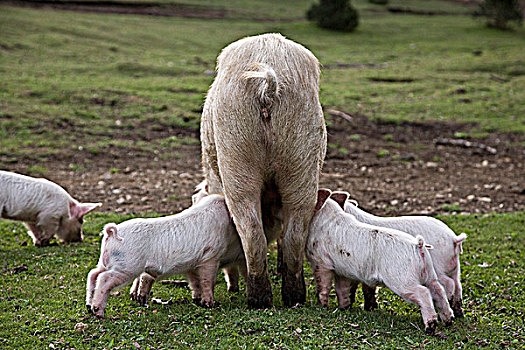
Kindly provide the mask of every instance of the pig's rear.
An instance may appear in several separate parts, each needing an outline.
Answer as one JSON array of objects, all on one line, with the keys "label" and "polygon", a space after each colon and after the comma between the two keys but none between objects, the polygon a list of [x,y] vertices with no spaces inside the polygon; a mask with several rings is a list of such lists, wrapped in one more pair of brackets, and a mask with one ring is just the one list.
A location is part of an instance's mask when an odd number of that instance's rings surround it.
[{"label": "pig's rear", "polygon": [[[203,111],[201,130],[204,169],[210,193],[224,192],[228,207],[233,217],[242,240],[248,267],[248,302],[251,307],[266,307],[271,305],[271,292],[266,270],[266,251],[267,239],[277,235],[283,237],[284,270],[283,277],[283,300],[286,305],[293,305],[297,302],[304,302],[305,292],[302,276],[302,253],[316,201],[318,179],[326,148],[326,131],[318,94],[319,62],[307,49],[277,34],[267,34],[243,39],[226,47],[219,57],[217,65],[218,74],[209,91]],[[257,298],[251,298],[251,294],[258,294]],[[276,214],[282,212],[282,218]]]}]

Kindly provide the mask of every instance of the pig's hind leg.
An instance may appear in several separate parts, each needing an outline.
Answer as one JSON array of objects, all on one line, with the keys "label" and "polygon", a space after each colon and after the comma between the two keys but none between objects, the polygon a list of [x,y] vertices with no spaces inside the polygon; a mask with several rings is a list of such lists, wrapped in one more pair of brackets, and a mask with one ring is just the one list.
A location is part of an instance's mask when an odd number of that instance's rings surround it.
[{"label": "pig's hind leg", "polygon": [[387,286],[395,293],[400,296],[405,300],[412,303],[416,304],[420,307],[423,320],[425,327],[425,333],[429,335],[433,335],[437,326],[437,315],[434,309],[431,292],[425,286],[421,285],[403,286],[403,289],[393,288],[387,284]]},{"label": "pig's hind leg", "polygon": [[[282,244],[283,259],[281,272],[282,276],[282,286],[281,291],[284,306],[293,306],[297,304],[304,304],[306,300],[306,288],[303,273],[303,258],[310,224],[314,213],[317,200],[317,176],[311,175],[318,173],[317,163],[312,159],[296,159],[292,157],[282,161],[287,163],[276,176],[275,181],[281,197],[283,224],[284,233],[281,240]],[[310,174],[305,177],[303,173]]]},{"label": "pig's hind leg", "polygon": [[192,298],[193,302],[197,305],[201,305],[202,296],[202,292],[199,275],[198,275],[197,271],[187,271],[186,275],[189,281],[189,283],[192,293]]},{"label": "pig's hind leg", "polygon": [[239,271],[237,266],[228,266],[223,269],[225,275],[225,279],[227,284],[227,291],[230,293],[237,293],[239,290]]},{"label": "pig's hind leg", "polygon": [[436,280],[431,280],[427,286],[431,294],[437,308],[439,312],[439,316],[446,326],[450,326],[454,320],[453,312],[447,300],[445,291],[442,285]]},{"label": "pig's hind leg", "polygon": [[[263,228],[260,199],[261,186],[255,186],[251,189],[244,189],[243,192],[230,190],[227,185],[226,178],[224,182],[227,204],[229,209],[233,216],[235,224],[241,240],[247,263],[247,277],[246,281],[247,293],[247,300],[249,308],[266,308],[272,306],[272,295],[271,286],[267,271],[267,242]],[[244,196],[239,194],[244,192]]]},{"label": "pig's hind leg", "polygon": [[357,287],[358,283],[336,274],[335,277],[335,289],[337,297],[338,303],[338,308],[342,309],[346,309],[351,307],[355,301],[355,291]]},{"label": "pig's hind leg", "polygon": [[121,272],[115,271],[109,270],[111,271],[104,271],[99,274],[97,280],[91,308],[94,315],[99,318],[103,318],[104,314],[105,307],[106,307],[109,294],[114,288],[130,282],[135,276],[128,275]]},{"label": "pig's hind leg", "polygon": [[329,269],[323,267],[319,265],[312,264],[313,271],[316,284],[316,288],[318,299],[319,304],[324,307],[329,307],[329,295],[332,284],[333,271]]},{"label": "pig's hind leg", "polygon": [[103,267],[99,267],[92,269],[89,273],[87,277],[86,296],[86,306],[89,313],[92,313],[92,305],[97,279],[100,273],[101,273],[107,270]]},{"label": "pig's hind leg", "polygon": [[287,204],[283,197],[283,207],[285,227],[285,232],[282,240],[283,244],[282,248],[283,256],[282,267],[281,271],[282,277],[282,289],[281,289],[283,304],[286,306],[294,306],[297,304],[304,304],[306,300],[306,288],[303,273],[303,253],[305,248],[309,225],[312,215],[308,213],[313,213],[315,206],[315,201],[313,201],[311,206],[302,206],[295,208]]},{"label": "pig's hind leg", "polygon": [[131,288],[130,289],[130,298],[135,301],[136,301],[142,306],[146,306],[149,298],[152,286],[156,279],[148,273],[143,273],[134,280]]},{"label": "pig's hind leg", "polygon": [[211,259],[206,262],[202,264],[198,267],[197,272],[199,276],[200,284],[202,292],[202,297],[200,305],[207,308],[215,307],[214,294],[214,289],[219,263],[217,259]]}]

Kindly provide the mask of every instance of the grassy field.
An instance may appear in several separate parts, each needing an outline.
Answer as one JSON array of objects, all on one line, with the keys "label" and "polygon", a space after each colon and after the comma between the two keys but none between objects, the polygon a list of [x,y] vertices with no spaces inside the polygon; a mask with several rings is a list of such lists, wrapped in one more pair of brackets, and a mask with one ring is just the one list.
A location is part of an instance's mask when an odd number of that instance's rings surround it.
[{"label": "grassy field", "polygon": [[[224,19],[192,19],[52,11],[0,6],[0,169],[20,159],[40,160],[43,166],[30,169],[33,174],[45,173],[45,159],[81,147],[96,155],[109,147],[136,148],[150,153],[157,149],[176,149],[181,144],[199,142],[194,138],[139,139],[153,124],[196,131],[205,94],[211,82],[216,56],[225,45],[244,36],[267,32],[280,32],[310,48],[322,63],[321,98],[323,106],[365,115],[372,119],[422,121],[442,120],[474,124],[471,137],[482,137],[491,131],[525,133],[525,30],[503,32],[485,28],[482,22],[463,15],[471,9],[448,1],[391,0],[389,5],[456,13],[444,16],[394,15],[363,0],[353,2],[361,11],[361,23],[356,33],[344,34],[321,30],[301,18],[311,1],[186,1],[182,3],[212,5],[232,12]],[[270,267],[276,307],[270,310],[247,311],[244,289],[230,301],[221,274],[215,293],[222,306],[209,311],[184,302],[140,308],[128,299],[126,288],[110,298],[106,320],[100,321],[85,316],[85,277],[98,260],[100,231],[106,222],[125,220],[128,216],[97,213],[87,217],[85,243],[37,249],[32,246],[22,224],[0,220],[0,341],[4,348],[224,348],[348,348],[352,347],[401,348],[501,347],[518,349],[524,345],[524,236],[525,213],[514,213],[442,217],[457,232],[467,232],[462,264],[466,317],[449,328],[439,327],[438,337],[425,337],[419,311],[382,288],[379,294],[380,311],[368,313],[355,306],[351,311],[336,311],[334,294],[330,310],[317,308],[311,272],[307,266],[308,298],[306,307],[284,309],[280,300],[280,280],[275,273],[275,249],[270,250]],[[154,285],[154,295],[165,300],[190,299],[190,290]],[[82,322],[86,328],[74,330]]]}]

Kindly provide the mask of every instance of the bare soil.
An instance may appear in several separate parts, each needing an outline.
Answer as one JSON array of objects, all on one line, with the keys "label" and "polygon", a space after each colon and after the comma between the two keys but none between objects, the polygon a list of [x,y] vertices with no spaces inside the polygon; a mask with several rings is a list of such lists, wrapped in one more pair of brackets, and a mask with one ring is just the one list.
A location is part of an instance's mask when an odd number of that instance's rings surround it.
[{"label": "bare soil", "polygon": [[[507,133],[493,133],[487,138],[475,141],[498,150],[494,155],[481,148],[438,145],[433,141],[438,138],[452,138],[455,132],[468,132],[473,126],[444,123],[389,123],[372,121],[363,116],[355,116],[350,120],[328,115],[329,146],[320,186],[334,190],[347,190],[362,208],[378,215],[423,214],[436,214],[452,212],[477,213],[516,211],[525,211],[525,157],[524,136]],[[189,206],[195,186],[202,180],[199,145],[184,145],[175,152],[160,149],[150,153],[138,148],[112,147],[95,155],[85,151],[68,148],[55,155],[50,155],[45,162],[32,157],[19,158],[17,163],[8,164],[9,170],[25,173],[31,165],[45,166],[49,170],[46,177],[60,184],[79,200],[103,202],[102,212],[136,213],[155,212],[167,214],[177,212]],[[172,136],[199,137],[198,131],[148,125],[137,125],[152,139]],[[129,134],[125,135],[114,134],[116,138],[130,138]],[[80,169],[72,170],[70,164],[79,165]],[[0,155],[0,162],[5,161],[6,155]],[[145,138],[142,133],[136,140]]]}]

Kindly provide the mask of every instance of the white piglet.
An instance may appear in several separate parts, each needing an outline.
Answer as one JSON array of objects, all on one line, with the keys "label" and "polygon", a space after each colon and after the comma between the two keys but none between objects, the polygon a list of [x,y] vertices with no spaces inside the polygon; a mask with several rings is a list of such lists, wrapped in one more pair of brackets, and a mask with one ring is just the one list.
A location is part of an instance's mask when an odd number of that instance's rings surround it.
[{"label": "white piglet", "polygon": [[[345,212],[353,215],[361,222],[377,226],[396,229],[407,233],[415,237],[419,235],[423,236],[426,243],[432,245],[433,249],[429,251],[439,282],[444,288],[450,305],[454,312],[455,317],[459,318],[464,316],[462,305],[462,288],[460,280],[460,266],[459,255],[462,251],[462,243],[467,237],[466,233],[462,233],[458,236],[444,223],[434,218],[426,216],[378,217],[364,211],[357,207],[357,202],[346,200],[349,195],[347,192],[333,192],[331,198],[335,200],[344,208]],[[371,301],[365,297],[365,310],[366,308],[366,303],[375,303],[375,298]],[[351,300],[355,295],[355,289],[352,290]],[[375,291],[372,291],[370,295],[375,297]],[[363,287],[365,292],[367,287]]]},{"label": "white piglet", "polygon": [[371,286],[384,285],[408,302],[414,303],[420,307],[427,334],[433,334],[437,324],[437,317],[434,307],[434,302],[438,309],[440,319],[447,325],[451,324],[454,317],[446,298],[445,291],[438,281],[426,244],[421,236],[415,238],[401,231],[375,226],[360,222],[352,215],[345,212],[336,201],[329,198],[331,193],[329,190],[320,190],[318,194],[318,211],[313,218],[310,229],[306,252],[307,257],[311,264],[316,282],[320,304],[328,307],[328,298],[333,274],[335,275],[336,291],[340,308],[348,306],[349,290],[353,282],[358,281]]},{"label": "white piglet", "polygon": [[[88,310],[100,318],[103,317],[109,293],[116,287],[126,284],[138,277],[149,279],[149,284],[152,280],[171,276],[175,274],[184,274],[188,277],[194,301],[205,307],[214,307],[213,291],[218,268],[238,263],[245,265],[244,256],[240,240],[231,221],[223,195],[210,195],[203,198],[196,204],[178,214],[160,218],[132,219],[119,224],[107,224],[103,230],[104,235],[101,246],[101,253],[97,267],[88,273],[87,284],[86,303]],[[135,281],[132,291],[140,281]],[[150,285],[146,288],[149,293]]]},{"label": "white piglet", "polygon": [[82,241],[82,227],[83,217],[88,213],[102,204],[100,203],[80,203],[72,197],[60,186],[48,180],[41,178],[35,178],[5,171],[0,171],[0,218],[21,221],[25,223],[35,246],[46,246],[54,235],[62,242]]}]

